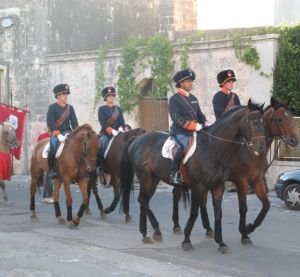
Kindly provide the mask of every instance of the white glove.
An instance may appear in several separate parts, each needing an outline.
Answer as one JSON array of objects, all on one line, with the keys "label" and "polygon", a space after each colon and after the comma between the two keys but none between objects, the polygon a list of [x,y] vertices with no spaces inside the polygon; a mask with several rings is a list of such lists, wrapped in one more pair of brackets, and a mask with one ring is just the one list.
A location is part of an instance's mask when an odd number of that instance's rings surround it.
[{"label": "white glove", "polygon": [[210,125],[206,120],[205,125],[207,127],[211,126]]},{"label": "white glove", "polygon": [[66,139],[68,137],[61,134],[58,134],[57,137],[60,142],[64,142]]},{"label": "white glove", "polygon": [[119,132],[117,130],[113,129],[112,131],[112,135],[115,136],[117,136]]},{"label": "white glove", "polygon": [[119,132],[124,133],[124,130],[122,126],[121,125],[118,129]]},{"label": "white glove", "polygon": [[197,123],[196,126],[196,131],[199,131],[203,128],[201,124]]}]

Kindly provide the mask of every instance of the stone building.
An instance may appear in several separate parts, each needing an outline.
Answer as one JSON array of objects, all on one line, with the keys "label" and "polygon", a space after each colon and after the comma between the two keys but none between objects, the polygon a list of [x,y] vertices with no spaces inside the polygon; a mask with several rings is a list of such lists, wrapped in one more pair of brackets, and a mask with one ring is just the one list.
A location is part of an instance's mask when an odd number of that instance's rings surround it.
[{"label": "stone building", "polygon": [[[27,174],[32,150],[37,137],[45,128],[45,118],[48,105],[54,101],[52,89],[58,83],[68,83],[71,90],[69,101],[75,108],[80,124],[87,122],[91,123],[95,129],[100,130],[96,112],[92,109],[96,92],[96,75],[98,46],[103,44],[113,46],[107,51],[104,64],[106,84],[116,86],[118,78],[116,71],[120,61],[120,47],[126,42],[129,35],[148,38],[159,32],[174,40],[197,29],[197,0],[126,0],[64,0],[12,0],[8,1],[0,0],[0,102],[8,103],[21,108],[26,108],[30,111],[25,130],[22,158],[20,162],[14,161],[15,174]],[[236,73],[238,80],[235,90],[245,104],[250,96],[259,102],[269,102],[272,86],[272,77],[267,78],[262,76],[252,67],[236,59],[232,40],[226,37],[226,29],[221,37],[218,32],[212,32],[209,39],[192,43],[189,61],[197,76],[194,91],[204,112],[212,123],[214,119],[211,102],[213,95],[218,89],[216,78],[217,72],[231,67]],[[263,72],[270,75],[274,66],[278,36],[273,34],[252,37],[252,42],[259,52]],[[146,106],[142,102],[132,116],[125,115],[128,122],[134,127],[141,126],[150,129]],[[151,72],[147,70],[140,70],[135,77],[143,93],[151,82]],[[168,121],[165,103],[154,112],[160,121]],[[272,170],[272,176],[276,176],[283,167],[279,161]],[[176,64],[175,69],[179,69],[179,58],[180,48],[177,47],[175,53]],[[296,162],[284,165],[290,168],[298,166]]]}]

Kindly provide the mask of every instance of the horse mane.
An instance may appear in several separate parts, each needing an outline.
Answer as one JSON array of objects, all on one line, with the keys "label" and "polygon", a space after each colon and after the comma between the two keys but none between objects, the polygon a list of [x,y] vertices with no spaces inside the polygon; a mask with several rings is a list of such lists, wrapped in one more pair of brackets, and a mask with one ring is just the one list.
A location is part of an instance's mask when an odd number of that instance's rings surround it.
[{"label": "horse mane", "polygon": [[137,136],[142,134],[145,133],[145,130],[141,128],[135,128],[137,129],[133,129],[129,131],[123,133],[124,137],[125,142],[126,141],[130,138],[134,136]]},{"label": "horse mane", "polygon": [[281,99],[272,97],[272,99],[274,102],[274,103],[272,106],[271,104],[267,106],[264,110],[264,112],[268,111],[269,109],[274,108],[276,110],[280,108],[284,108],[290,111],[290,110],[287,104],[282,100]]},{"label": "horse mane", "polygon": [[86,123],[87,124],[84,124],[80,126],[79,126],[72,132],[71,133],[68,138],[70,138],[77,135],[79,132],[84,131],[91,132],[92,134],[96,134],[96,133],[93,128],[92,128],[90,124]]}]

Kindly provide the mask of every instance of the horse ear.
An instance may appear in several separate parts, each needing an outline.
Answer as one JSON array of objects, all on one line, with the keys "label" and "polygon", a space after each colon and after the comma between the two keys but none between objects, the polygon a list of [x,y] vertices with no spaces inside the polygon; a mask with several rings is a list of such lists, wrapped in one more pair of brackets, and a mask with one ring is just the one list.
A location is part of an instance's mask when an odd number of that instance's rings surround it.
[{"label": "horse ear", "polygon": [[265,101],[260,107],[261,110],[263,110],[265,103]]},{"label": "horse ear", "polygon": [[275,108],[276,104],[275,98],[272,96],[270,102],[271,107]]},{"label": "horse ear", "polygon": [[251,106],[252,102],[251,98],[249,98],[248,103],[248,107]]},{"label": "horse ear", "polygon": [[286,107],[290,107],[289,106],[291,99],[290,98],[285,101],[284,102],[286,106]]}]

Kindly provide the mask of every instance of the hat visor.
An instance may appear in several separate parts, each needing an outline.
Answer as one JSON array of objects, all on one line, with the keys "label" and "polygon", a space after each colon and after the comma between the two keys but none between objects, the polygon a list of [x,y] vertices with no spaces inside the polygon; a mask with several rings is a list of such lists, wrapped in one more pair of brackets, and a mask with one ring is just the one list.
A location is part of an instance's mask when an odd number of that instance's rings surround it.
[{"label": "hat visor", "polygon": [[231,80],[233,80],[235,83],[236,79],[235,77],[231,77],[226,79],[219,85],[221,87],[227,82]]},{"label": "hat visor", "polygon": [[109,93],[104,96],[104,100],[109,96],[111,95],[116,96],[116,94],[114,93]]},{"label": "hat visor", "polygon": [[56,95],[54,96],[57,96],[61,94],[70,94],[70,92],[68,91],[62,91],[54,94]]}]

